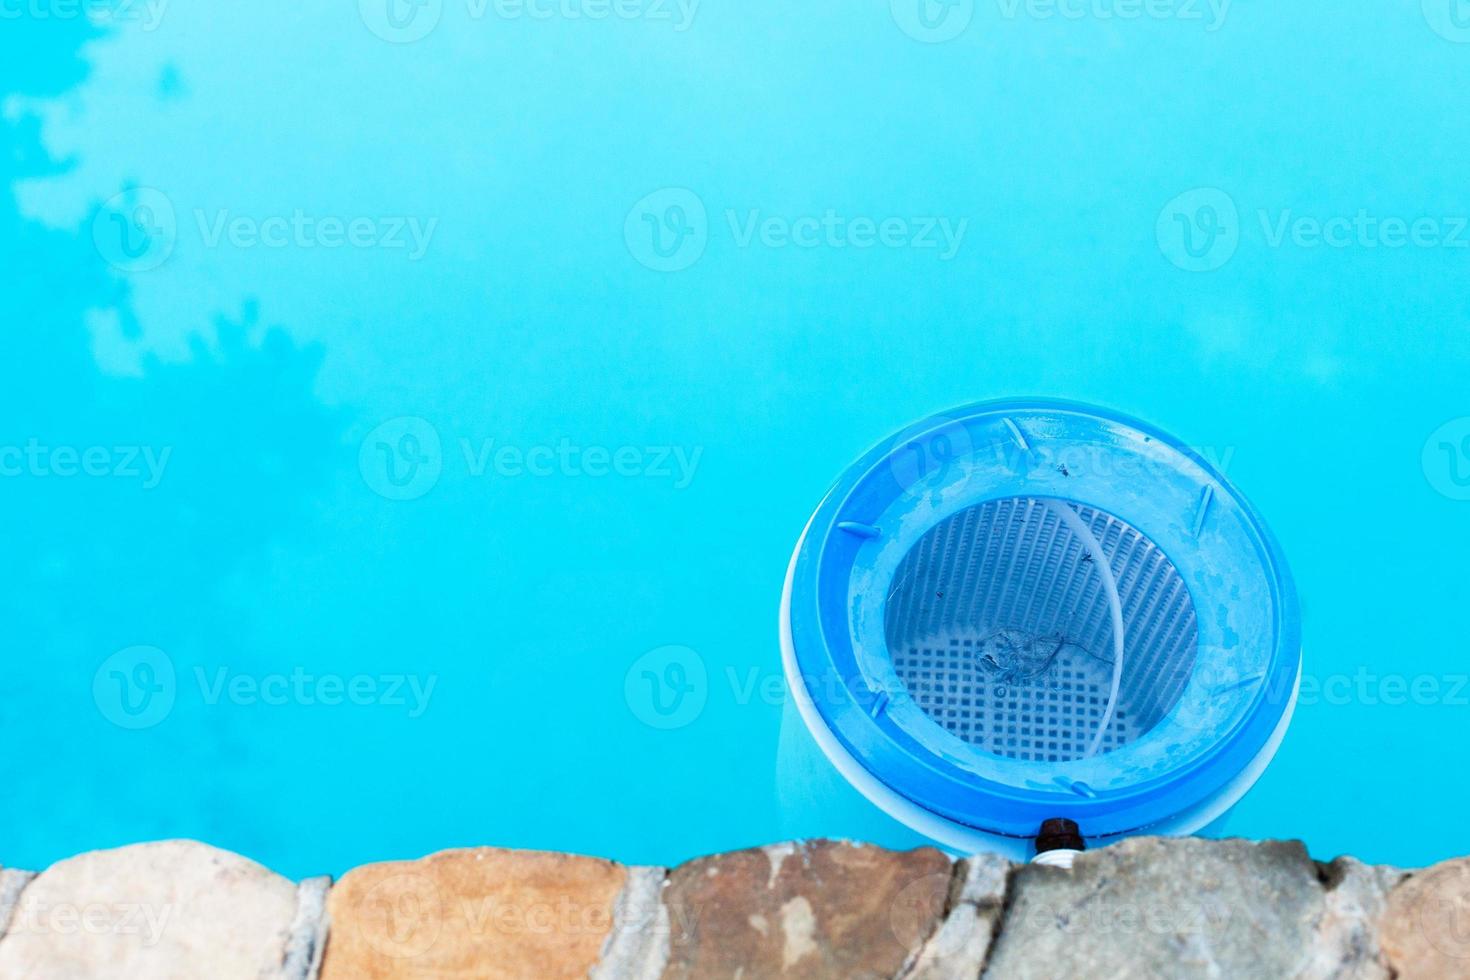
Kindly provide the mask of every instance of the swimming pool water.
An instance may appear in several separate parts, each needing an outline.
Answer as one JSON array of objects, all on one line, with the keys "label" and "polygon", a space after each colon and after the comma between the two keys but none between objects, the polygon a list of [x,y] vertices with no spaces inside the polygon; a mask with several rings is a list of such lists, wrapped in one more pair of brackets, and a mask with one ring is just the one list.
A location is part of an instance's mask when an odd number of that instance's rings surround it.
[{"label": "swimming pool water", "polygon": [[[1273,765],[1230,818],[1232,834],[1304,837],[1315,853],[1418,866],[1463,851],[1464,738],[1470,719],[1466,557],[1470,552],[1470,308],[1467,304],[1470,27],[1451,0],[1364,5],[1165,2],[1136,17],[1127,4],[898,1],[802,8],[768,2],[632,3],[603,18],[590,5],[362,2],[325,5],[129,5],[101,27],[44,2],[10,5],[0,32],[0,250],[0,587],[0,864],[37,868],[81,850],[176,835],[202,838],[298,876],[467,844],[557,848],[652,864],[776,838],[789,823],[772,785],[782,704],[776,616],[785,563],[810,511],[848,461],[909,422],[960,403],[1019,394],[1079,398],[1147,419],[1197,448],[1253,500],[1283,544],[1304,603],[1305,682],[1294,723]],[[841,836],[852,815],[814,806],[795,822]]]}]

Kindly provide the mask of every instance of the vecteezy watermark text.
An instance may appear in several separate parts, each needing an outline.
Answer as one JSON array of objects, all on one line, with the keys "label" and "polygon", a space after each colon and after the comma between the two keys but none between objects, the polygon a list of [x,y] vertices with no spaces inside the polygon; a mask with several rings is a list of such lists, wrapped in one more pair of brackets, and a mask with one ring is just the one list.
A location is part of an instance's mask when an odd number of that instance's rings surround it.
[{"label": "vecteezy watermark text", "polygon": [[1015,20],[1023,17],[1036,20],[1074,20],[1125,21],[1144,20],[1193,22],[1202,24],[1207,32],[1217,32],[1225,22],[1233,0],[995,0],[1002,16],[1005,20]]},{"label": "vecteezy watermark text", "polygon": [[597,21],[610,20],[666,22],[677,32],[687,31],[692,25],[701,0],[465,0],[470,19],[481,19],[489,13],[502,20],[575,20]]},{"label": "vecteezy watermark text", "polygon": [[[934,215],[871,215],[847,213],[830,207],[814,213],[772,214],[759,207],[723,209],[722,216],[731,242],[738,249],[914,250],[934,253],[938,261],[950,261],[958,254],[969,227],[969,218]],[[711,236],[709,215],[703,198],[687,188],[669,187],[648,194],[633,205],[624,220],[624,243],[635,261],[658,272],[674,272],[689,268],[704,255]]]},{"label": "vecteezy watermark text", "polygon": [[[213,209],[195,208],[191,212],[194,235],[202,248],[328,250],[379,250],[404,253],[407,261],[418,261],[427,253],[440,219],[413,215],[346,215],[311,213],[300,207],[283,214],[242,214],[228,208]],[[169,196],[155,187],[131,187],[112,196],[92,215],[91,228],[94,246],[105,261],[126,274],[145,272],[165,264],[178,246],[182,231],[188,228]]]},{"label": "vecteezy watermark text", "polygon": [[[794,695],[784,671],[758,666],[737,667],[728,664],[720,672],[711,672],[699,652],[685,646],[671,645],[648,651],[632,662],[624,677],[624,698],[633,716],[651,727],[664,730],[684,728],[698,719],[712,696],[737,706],[786,706]],[[1470,674],[1454,672],[1408,674],[1384,673],[1363,665],[1350,672],[1303,673],[1296,694],[1299,706],[1394,708],[1408,705],[1455,709],[1470,708]],[[973,695],[972,684],[940,677],[911,686],[897,677],[888,682],[860,675],[814,674],[801,677],[802,687],[820,703],[851,705],[867,713],[914,702],[935,703]],[[1238,678],[1222,675],[1216,688],[1231,692],[1242,687]],[[1293,694],[1289,685],[1265,694],[1283,705]],[[1177,722],[1187,728],[1194,722],[1183,712]],[[998,688],[1007,684],[998,676],[990,681]]]},{"label": "vecteezy watermark text", "polygon": [[[1002,22],[1031,21],[1090,21],[1103,22],[1170,21],[1203,27],[1205,32],[1214,33],[1224,26],[1233,0],[995,0],[995,10]],[[890,0],[890,11],[894,21],[903,32],[918,41],[933,44],[953,40],[968,31],[977,15],[978,0]]]},{"label": "vecteezy watermark text", "polygon": [[1360,666],[1351,673],[1304,674],[1300,681],[1299,703],[1305,706],[1323,705],[1331,707],[1342,707],[1350,705],[1398,707],[1406,705],[1461,708],[1470,707],[1470,673],[1422,673],[1411,675],[1396,673],[1380,673],[1366,666]]},{"label": "vecteezy watermark text", "polygon": [[137,24],[139,29],[145,32],[152,32],[160,25],[169,4],[169,0],[0,0],[0,21],[12,20],[63,21],[85,19],[95,24]]},{"label": "vecteezy watermark text", "polygon": [[1176,196],[1162,209],[1155,224],[1160,252],[1175,266],[1190,272],[1210,272],[1226,265],[1243,245],[1255,240],[1268,249],[1335,250],[1470,250],[1470,215],[1399,215],[1375,213],[1364,207],[1343,214],[1303,214],[1292,208],[1256,208],[1253,222],[1243,216],[1235,200],[1220,188],[1197,188]]},{"label": "vecteezy watermark text", "polygon": [[461,0],[453,5],[441,0],[358,0],[359,16],[370,32],[385,41],[397,44],[413,43],[430,35],[439,24],[447,7],[463,6],[463,16],[473,23],[493,17],[503,21],[571,21],[575,22],[636,21],[670,25],[673,31],[681,33],[692,27],[701,0]]},{"label": "vecteezy watermark text", "polygon": [[512,894],[458,895],[445,891],[434,876],[415,871],[404,871],[382,877],[355,900],[355,925],[360,936],[381,955],[394,959],[417,957],[434,947],[446,927],[458,934],[478,937],[539,936],[566,941],[576,937],[603,937],[616,929],[622,932],[633,930],[646,937],[661,936],[665,945],[695,932],[700,908],[690,903],[673,903],[643,910],[620,902],[616,908],[591,897],[584,901],[570,895],[533,901]]},{"label": "vecteezy watermark text", "polygon": [[79,477],[141,480],[142,489],[151,490],[159,485],[172,454],[172,446],[159,447],[134,445],[50,446],[30,437],[23,445],[0,445],[0,478],[68,478]]},{"label": "vecteezy watermark text", "polygon": [[1459,249],[1470,248],[1470,218],[1463,216],[1405,218],[1375,215],[1362,208],[1354,214],[1324,217],[1296,214],[1290,208],[1272,212],[1262,209],[1257,213],[1265,242],[1274,249],[1288,243],[1299,248],[1376,248],[1399,249],[1410,247],[1429,249],[1442,248]]},{"label": "vecteezy watermark text", "polygon": [[359,217],[313,216],[300,209],[293,210],[290,215],[257,216],[237,215],[225,208],[209,212],[196,208],[194,215],[200,239],[207,248],[217,248],[222,241],[236,248],[252,248],[257,246],[274,249],[407,249],[407,259],[416,261],[424,256],[439,221],[437,217],[422,219],[416,216]]},{"label": "vecteezy watermark text", "polygon": [[235,672],[221,665],[208,672],[204,667],[195,666],[194,675],[204,703],[211,706],[224,702],[242,706],[261,705],[276,707],[291,705],[333,707],[343,705],[397,707],[406,708],[409,719],[421,717],[427,708],[438,681],[438,676],[394,673],[376,675],[358,674],[347,676],[332,673],[316,674],[297,666],[288,673],[270,673],[259,675]]},{"label": "vecteezy watermark text", "polygon": [[153,947],[159,942],[176,909],[175,905],[128,902],[67,902],[49,903],[27,898],[24,893],[14,909],[7,932],[8,936],[41,935],[72,937],[81,935],[138,937],[142,947]]},{"label": "vecteezy watermark text", "polygon": [[[221,665],[210,667],[196,665],[185,675],[193,679],[199,700],[206,708],[226,704],[244,707],[337,707],[341,706],[374,707],[402,710],[410,720],[425,714],[438,682],[437,674],[387,673],[345,675],[295,666],[285,671],[252,672]],[[182,686],[172,658],[156,646],[132,646],[116,652],[100,664],[92,680],[92,696],[101,716],[119,727],[137,731],[154,727],[170,716],[180,696]]]},{"label": "vecteezy watermark text", "polygon": [[[681,491],[692,483],[703,456],[703,447],[671,444],[625,444],[614,446],[586,444],[565,436],[553,442],[526,444],[502,442],[495,438],[473,439],[462,437],[457,441],[464,474],[471,478],[624,478],[664,482]],[[406,416],[387,420],[366,435],[359,447],[359,468],[365,483],[376,493],[391,500],[413,500],[426,494],[436,485],[446,464],[441,437],[436,427],[423,418]]]},{"label": "vecteezy watermark text", "polygon": [[527,476],[544,478],[557,476],[601,478],[609,476],[670,480],[674,489],[686,489],[692,481],[703,453],[703,447],[693,447],[661,445],[608,447],[595,445],[582,446],[565,437],[552,444],[540,444],[524,447],[512,444],[496,445],[495,438],[485,439],[476,444],[461,438],[460,445],[468,475],[479,478],[487,473],[508,478]]},{"label": "vecteezy watermark text", "polygon": [[889,217],[845,216],[828,207],[821,215],[786,216],[765,214],[759,208],[742,211],[727,209],[724,215],[733,240],[740,249],[757,244],[767,248],[872,248],[938,250],[940,261],[950,261],[957,254],[969,223],[968,217],[955,221],[943,216]]}]

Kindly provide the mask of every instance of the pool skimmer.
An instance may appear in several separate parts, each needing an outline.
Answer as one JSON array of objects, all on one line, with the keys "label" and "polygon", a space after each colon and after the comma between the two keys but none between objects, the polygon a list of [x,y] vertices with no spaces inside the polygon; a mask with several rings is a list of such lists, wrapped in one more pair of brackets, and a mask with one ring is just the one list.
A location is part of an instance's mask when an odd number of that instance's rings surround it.
[{"label": "pool skimmer", "polygon": [[782,734],[782,782],[811,782],[812,762],[792,759],[814,748],[888,818],[955,851],[994,850],[1027,857],[1044,821],[1073,821],[1089,843],[1140,833],[1192,834],[1218,818],[1250,787],[1273,755],[1291,716],[1300,666],[1300,625],[1294,588],[1280,550],[1252,507],[1213,466],[1169,436],[1135,420],[1080,404],[1040,400],[984,403],[925,420],[868,453],[845,472],[809,521],[790,562],[780,616],[785,672],[793,695]]}]

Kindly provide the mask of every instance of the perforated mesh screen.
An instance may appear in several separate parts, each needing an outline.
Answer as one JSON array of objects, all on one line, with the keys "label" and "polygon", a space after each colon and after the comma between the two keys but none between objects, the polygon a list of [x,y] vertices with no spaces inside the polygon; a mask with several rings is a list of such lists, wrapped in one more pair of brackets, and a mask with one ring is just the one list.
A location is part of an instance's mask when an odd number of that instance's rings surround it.
[{"label": "perforated mesh screen", "polygon": [[935,722],[980,749],[1019,759],[1061,761],[1086,756],[1105,714],[1114,672],[1113,624],[1102,570],[1088,545],[1057,515],[1056,507],[1071,507],[1095,538],[1114,577],[1124,617],[1123,665],[1117,703],[1099,744],[1100,753],[1125,744],[1155,725],[1178,700],[1193,666],[1197,641],[1195,614],[1184,581],[1159,548],[1125,522],[1093,508],[1029,498],[987,502],[954,515],[928,532],[901,562],[888,598],[885,629],[895,669],[911,695]]}]

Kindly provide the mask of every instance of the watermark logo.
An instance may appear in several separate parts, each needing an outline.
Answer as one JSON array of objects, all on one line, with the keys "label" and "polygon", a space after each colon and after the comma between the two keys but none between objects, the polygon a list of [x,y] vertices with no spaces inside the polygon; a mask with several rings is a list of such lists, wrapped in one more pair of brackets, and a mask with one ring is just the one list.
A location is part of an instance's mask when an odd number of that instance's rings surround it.
[{"label": "watermark logo", "polygon": [[907,496],[916,498],[938,491],[952,483],[960,469],[974,453],[974,446],[968,430],[962,421],[941,417],[914,424],[895,437],[888,458],[888,466],[891,474]]},{"label": "watermark logo", "polygon": [[1443,38],[1456,43],[1470,43],[1470,0],[1422,0],[1422,8],[1425,19],[1431,28]]},{"label": "watermark logo", "polygon": [[1470,500],[1470,417],[1460,417],[1447,422],[1431,433],[1424,445],[1421,456],[1422,467],[1429,484],[1442,495],[1453,500]]},{"label": "watermark logo", "polygon": [[664,730],[683,728],[698,718],[704,709],[708,695],[708,681],[705,663],[697,652],[685,646],[671,645],[651,650],[637,659],[626,673],[624,691],[626,703],[637,719],[652,727]]},{"label": "watermark logo", "polygon": [[962,931],[934,930],[934,924],[944,922],[952,876],[944,873],[936,873],[913,880],[897,893],[890,904],[888,917],[890,930],[899,943],[913,955],[924,948],[929,959],[952,957],[959,953],[964,942],[971,938]]},{"label": "watermark logo", "polygon": [[373,34],[385,41],[397,44],[411,43],[422,39],[434,30],[442,16],[443,0],[359,0],[359,13],[362,21]]},{"label": "watermark logo", "polygon": [[1189,686],[1203,692],[1204,697],[1182,697],[1172,711],[1172,722],[1180,731],[1193,733],[1218,731],[1224,720],[1231,718],[1259,695],[1276,704],[1275,698],[1290,698],[1291,690],[1275,691],[1268,686],[1265,675],[1257,673],[1243,673],[1233,665],[1232,651],[1216,644],[1202,642],[1197,650]]},{"label": "watermark logo", "polygon": [[685,188],[664,188],[645,196],[632,207],[625,218],[624,239],[630,254],[642,265],[657,272],[676,272],[690,267],[703,256],[708,240],[708,216],[703,202],[697,194]]},{"label": "watermark logo", "polygon": [[409,958],[419,956],[431,949],[437,941],[443,926],[444,912],[443,903],[437,887],[427,876],[413,873],[404,873],[384,878],[363,895],[359,903],[357,920],[360,932],[376,951],[393,958]]},{"label": "watermark logo", "polygon": [[1160,252],[1178,268],[1192,272],[1206,272],[1221,268],[1235,255],[1240,239],[1238,210],[1232,197],[1217,188],[1199,188],[1182,193],[1166,204],[1159,214],[1156,225],[1156,236]]},{"label": "watermark logo", "polygon": [[123,729],[138,730],[150,728],[162,722],[172,711],[176,696],[176,676],[173,662],[165,652],[152,646],[133,646],[114,653],[101,664],[94,675],[92,690],[94,701],[104,718]]},{"label": "watermark logo", "polygon": [[162,191],[148,187],[135,187],[123,191],[109,198],[94,215],[91,223],[94,246],[104,260],[121,271],[128,273],[144,272],[161,266],[171,255],[177,242],[178,230],[175,212],[171,201]]},{"label": "watermark logo", "polygon": [[1470,959],[1470,868],[1462,862],[1450,862],[1417,875],[1405,886],[1414,890],[1413,918],[1422,934],[1434,948],[1453,960],[1460,961]]},{"label": "watermark logo", "polygon": [[975,7],[974,0],[890,0],[890,12],[897,26],[910,37],[923,43],[942,43],[956,38],[967,29],[973,19]]},{"label": "watermark logo", "polygon": [[364,439],[359,448],[359,468],[367,487],[385,498],[397,501],[413,500],[425,495],[436,485],[441,475],[443,462],[439,433],[431,423],[419,417],[405,416],[388,420],[371,431]]}]

